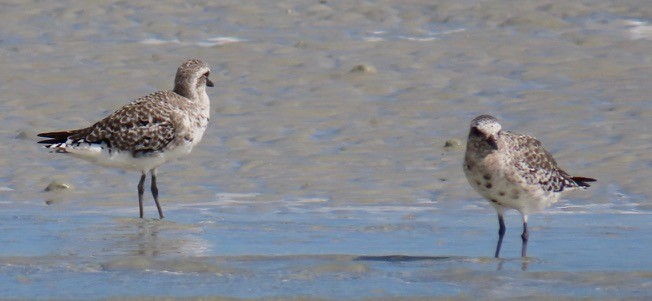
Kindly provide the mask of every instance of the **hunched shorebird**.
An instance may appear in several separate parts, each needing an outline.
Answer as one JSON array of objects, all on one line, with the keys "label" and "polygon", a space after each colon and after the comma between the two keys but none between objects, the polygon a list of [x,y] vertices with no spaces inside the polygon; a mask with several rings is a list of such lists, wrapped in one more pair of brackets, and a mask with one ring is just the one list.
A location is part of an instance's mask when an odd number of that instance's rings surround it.
[{"label": "hunched shorebird", "polygon": [[197,59],[192,59],[183,63],[177,70],[173,91],[159,91],[137,99],[119,109],[110,115],[88,127],[74,130],[41,133],[37,136],[49,138],[38,142],[45,144],[52,152],[69,154],[102,166],[142,172],[139,183],[137,187],[140,213],[140,218],[143,218],[143,204],[144,184],[147,172],[151,172],[151,191],[161,219],[164,217],[158,197],[158,189],[156,183],[156,171],[159,166],[182,155],[190,153],[193,147],[199,143],[209,122],[210,101],[206,92],[206,86],[213,87],[213,83],[209,79],[210,70],[207,64]]},{"label": "hunched shorebird", "polygon": [[538,212],[558,201],[562,191],[584,189],[590,186],[587,182],[595,182],[595,179],[584,177],[573,177],[558,167],[556,162],[550,153],[546,151],[538,140],[528,135],[518,134],[503,130],[497,119],[488,115],[482,115],[477,117],[471,122],[463,168],[469,183],[479,194],[488,199],[497,212],[499,225],[499,236],[494,256],[498,258],[506,228],[503,217],[503,210],[508,209],[515,209],[522,215],[523,227],[521,256],[526,257],[528,237],[527,220],[530,213]]}]

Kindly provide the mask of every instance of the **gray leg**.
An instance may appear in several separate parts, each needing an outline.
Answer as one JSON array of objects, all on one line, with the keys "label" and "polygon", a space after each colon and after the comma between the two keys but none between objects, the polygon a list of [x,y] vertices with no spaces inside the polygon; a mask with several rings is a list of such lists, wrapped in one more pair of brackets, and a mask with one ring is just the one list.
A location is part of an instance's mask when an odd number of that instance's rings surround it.
[{"label": "gray leg", "polygon": [[503,217],[502,212],[498,212],[499,232],[499,237],[495,252],[495,258],[499,258],[499,255],[504,235],[506,231],[506,228]]},{"label": "gray leg", "polygon": [[140,212],[140,218],[143,218],[143,202],[144,186],[144,182],[146,178],[146,174],[144,171],[141,176],[140,181],[137,187],[138,189],[139,208]]},{"label": "gray leg", "polygon": [[527,247],[527,243],[529,238],[529,234],[527,228],[527,216],[524,215],[523,222],[523,232],[521,236],[522,240],[522,257],[526,257]]},{"label": "gray leg", "polygon": [[151,182],[151,191],[155,201],[155,203],[157,207],[160,218],[161,219],[165,218],[164,217],[161,206],[159,202],[158,195],[158,189],[156,183],[156,169],[152,169],[151,172],[151,177],[152,175]]}]

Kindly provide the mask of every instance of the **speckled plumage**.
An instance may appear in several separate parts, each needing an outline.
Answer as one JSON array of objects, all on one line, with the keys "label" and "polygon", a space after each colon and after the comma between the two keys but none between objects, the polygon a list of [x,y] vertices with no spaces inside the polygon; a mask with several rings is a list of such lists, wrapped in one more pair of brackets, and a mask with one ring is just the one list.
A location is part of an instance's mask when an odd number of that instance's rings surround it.
[{"label": "speckled plumage", "polygon": [[142,185],[146,172],[152,172],[152,190],[161,218],[164,218],[158,202],[156,183],[156,168],[162,164],[182,155],[188,154],[201,139],[209,121],[210,102],[204,87],[214,85],[208,78],[210,71],[208,65],[196,58],[185,62],[177,69],[174,91],[159,91],[140,98],[124,106],[108,116],[88,127],[76,130],[42,133],[38,135],[49,139],[38,141],[54,152],[65,153],[104,166],[139,171],[143,173],[139,187],[139,200],[142,218]]},{"label": "speckled plumage", "polygon": [[499,256],[500,248],[505,230],[503,216],[504,209],[516,209],[522,214],[524,226],[522,256],[526,257],[526,249],[528,236],[527,227],[527,218],[528,214],[540,211],[559,200],[560,192],[567,190],[573,190],[582,189],[590,186],[587,182],[595,181],[595,179],[580,177],[573,177],[558,167],[557,163],[550,153],[546,151],[538,140],[530,136],[505,131],[494,117],[487,115],[482,115],[477,117],[472,121],[467,143],[463,169],[470,184],[477,192],[489,200],[491,204],[497,211],[500,225],[499,240],[496,250],[495,257]]}]

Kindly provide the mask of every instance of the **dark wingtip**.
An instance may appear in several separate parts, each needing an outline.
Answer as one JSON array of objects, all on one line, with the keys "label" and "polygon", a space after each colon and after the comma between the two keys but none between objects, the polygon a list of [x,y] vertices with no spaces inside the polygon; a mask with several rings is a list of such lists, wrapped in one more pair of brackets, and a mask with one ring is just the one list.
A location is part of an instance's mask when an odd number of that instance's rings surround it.
[{"label": "dark wingtip", "polygon": [[577,183],[579,185],[583,187],[590,187],[590,185],[586,182],[596,182],[597,180],[592,178],[584,177],[572,177],[571,179]]},{"label": "dark wingtip", "polygon": [[50,132],[40,133],[36,136],[40,137],[49,138],[51,139],[47,139],[39,141],[36,143],[45,144],[50,144],[61,143],[66,142],[69,136],[73,135],[75,133],[72,131],[61,131],[57,132]]}]

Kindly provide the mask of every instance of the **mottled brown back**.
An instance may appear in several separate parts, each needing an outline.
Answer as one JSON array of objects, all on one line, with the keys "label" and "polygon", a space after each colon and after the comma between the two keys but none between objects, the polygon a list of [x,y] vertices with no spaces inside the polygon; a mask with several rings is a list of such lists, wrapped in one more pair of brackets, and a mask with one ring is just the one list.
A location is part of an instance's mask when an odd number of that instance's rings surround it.
[{"label": "mottled brown back", "polygon": [[163,150],[175,137],[175,127],[181,122],[177,112],[179,105],[185,102],[182,97],[171,91],[159,91],[136,100],[87,128],[77,130],[45,133],[38,136],[52,138],[38,142],[48,144],[63,143],[70,139],[74,143],[106,143],[108,147],[119,150],[128,150],[137,153],[143,153]]},{"label": "mottled brown back", "polygon": [[557,163],[551,154],[545,150],[539,141],[531,136],[513,133],[506,131],[501,131],[501,138],[505,139],[510,147],[509,151],[513,156],[514,164],[518,170],[522,172],[521,176],[530,184],[538,184],[545,190],[559,192],[567,188],[590,187],[586,182],[592,182],[596,179],[577,177],[577,181],[567,173],[558,167]]}]

